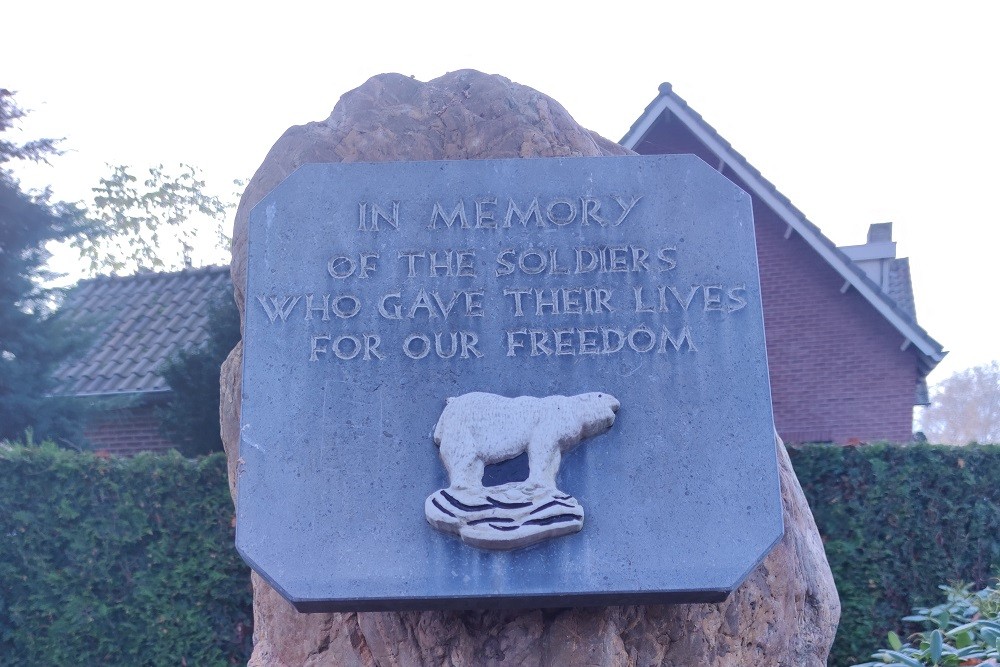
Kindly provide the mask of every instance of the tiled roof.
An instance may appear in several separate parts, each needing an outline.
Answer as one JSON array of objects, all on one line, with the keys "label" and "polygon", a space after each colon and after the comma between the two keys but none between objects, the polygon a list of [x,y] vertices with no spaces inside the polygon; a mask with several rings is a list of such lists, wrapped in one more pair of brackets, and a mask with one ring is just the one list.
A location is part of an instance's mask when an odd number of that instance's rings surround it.
[{"label": "tiled roof", "polygon": [[126,277],[102,277],[82,282],[70,292],[60,310],[61,315],[75,328],[91,331],[96,339],[83,354],[64,363],[55,373],[57,384],[53,394],[83,396],[127,394],[169,391],[169,387],[157,373],[157,369],[175,352],[198,345],[206,339],[208,312],[218,294],[232,290],[228,267],[215,266],[170,273],[147,273]]},{"label": "tiled roof", "polygon": [[[912,293],[900,300],[893,294],[889,294],[869,278],[839,249],[785,196],[738,152],[701,116],[673,91],[670,83],[663,83],[659,88],[659,94],[646,108],[620,142],[624,147],[636,150],[661,117],[675,117],[692,131],[721,161],[727,169],[734,172],[793,229],[797,232],[853,287],[861,294],[910,342],[914,343],[920,353],[920,369],[925,376],[948,353],[916,321]],[[907,262],[905,269],[908,278],[909,267]]]},{"label": "tiled roof", "polygon": [[895,302],[898,307],[910,316],[916,322],[916,315],[915,302],[913,294],[909,262],[909,258],[898,258],[890,261],[888,275],[888,283],[886,287],[886,292]]}]

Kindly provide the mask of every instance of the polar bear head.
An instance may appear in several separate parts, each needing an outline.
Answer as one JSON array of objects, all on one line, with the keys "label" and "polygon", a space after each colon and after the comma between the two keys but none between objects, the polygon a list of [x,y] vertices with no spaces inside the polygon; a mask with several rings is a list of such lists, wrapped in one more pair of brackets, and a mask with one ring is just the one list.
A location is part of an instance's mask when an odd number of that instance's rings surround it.
[{"label": "polar bear head", "polygon": [[614,423],[616,414],[620,407],[619,401],[613,396],[605,392],[590,392],[572,397],[576,404],[577,415],[582,423],[582,438],[588,438],[601,434],[611,428]]}]

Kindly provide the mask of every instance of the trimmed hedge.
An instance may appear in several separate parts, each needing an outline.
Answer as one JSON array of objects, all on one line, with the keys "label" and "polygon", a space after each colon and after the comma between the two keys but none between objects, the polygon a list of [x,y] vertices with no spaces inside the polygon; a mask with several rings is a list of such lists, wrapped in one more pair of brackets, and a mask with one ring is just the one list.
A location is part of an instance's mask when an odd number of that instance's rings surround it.
[{"label": "trimmed hedge", "polygon": [[251,641],[251,595],[248,569],[233,549],[233,510],[227,487],[225,461],[221,454],[192,461],[176,455],[105,458],[60,450],[49,446],[26,448],[0,446],[0,665],[223,665],[247,662]]},{"label": "trimmed hedge", "polygon": [[867,661],[872,653],[884,644],[890,629],[904,636],[918,627],[900,627],[900,618],[909,614],[914,606],[931,606],[940,598],[939,584],[961,581],[982,589],[1000,570],[1000,445],[957,447],[923,445],[911,446],[878,445],[851,447],[813,445],[790,450],[793,466],[806,494],[823,538],[842,603],[842,619],[829,663],[838,667]]},{"label": "trimmed hedge", "polygon": [[[0,447],[0,665],[104,664],[109,665],[214,665],[246,662],[251,646],[251,596],[248,571],[233,548],[233,513],[226,483],[225,459],[221,454],[194,460],[171,455],[105,458],[44,447]],[[1000,446],[945,447],[876,445],[860,447],[814,446],[790,449],[793,464],[816,517],[841,597],[843,613],[830,664],[838,667],[864,661],[885,642],[887,631],[907,632],[898,621],[915,606],[932,604],[939,598],[938,584],[961,580],[982,588],[1000,567]]]}]

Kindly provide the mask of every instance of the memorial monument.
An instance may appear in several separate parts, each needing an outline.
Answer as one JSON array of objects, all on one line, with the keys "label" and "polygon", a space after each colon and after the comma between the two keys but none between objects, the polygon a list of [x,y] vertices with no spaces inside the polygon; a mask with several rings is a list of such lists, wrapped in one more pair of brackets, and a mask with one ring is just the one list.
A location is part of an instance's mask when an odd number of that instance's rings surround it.
[{"label": "memorial monument", "polygon": [[[234,235],[233,278],[244,319],[244,340],[223,366],[223,427],[238,515],[238,546],[254,568],[256,649],[251,664],[618,664],[823,664],[840,609],[815,527],[782,447],[775,457],[749,197],[694,156],[626,157],[625,150],[582,129],[552,99],[501,78],[464,70],[425,84],[393,74],[376,77],[341,100],[328,121],[290,129],[277,143],[243,194]],[[539,612],[530,608],[721,600],[725,602],[661,606],[587,607]]]}]

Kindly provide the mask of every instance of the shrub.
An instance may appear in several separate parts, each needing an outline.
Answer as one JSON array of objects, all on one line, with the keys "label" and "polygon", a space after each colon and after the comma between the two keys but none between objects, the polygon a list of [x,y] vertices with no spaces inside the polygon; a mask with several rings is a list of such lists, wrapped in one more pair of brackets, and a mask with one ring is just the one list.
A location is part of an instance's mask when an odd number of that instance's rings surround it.
[{"label": "shrub", "polygon": [[0,446],[0,665],[221,665],[245,662],[250,651],[251,599],[248,571],[233,548],[233,511],[225,481],[226,469],[222,454],[195,460],[176,455],[105,458],[42,446],[38,447]]},{"label": "shrub", "polygon": [[807,496],[821,534],[841,599],[842,616],[829,664],[846,666],[866,660],[889,631],[903,632],[898,619],[916,606],[931,604],[939,596],[939,581],[971,581],[975,587],[984,587],[1000,566],[1000,447],[993,445],[964,447],[875,445],[859,447],[825,446],[814,445],[790,450],[794,468]]},{"label": "shrub", "polygon": [[970,592],[970,586],[939,586],[947,595],[947,602],[931,608],[917,608],[914,615],[905,617],[902,621],[925,624],[926,630],[913,634],[905,644],[894,631],[888,634],[889,648],[881,649],[872,656],[875,660],[855,667],[884,667],[889,664],[904,667],[939,666],[950,667],[981,665],[997,665],[1000,658],[1000,590],[988,587],[975,593]]}]

